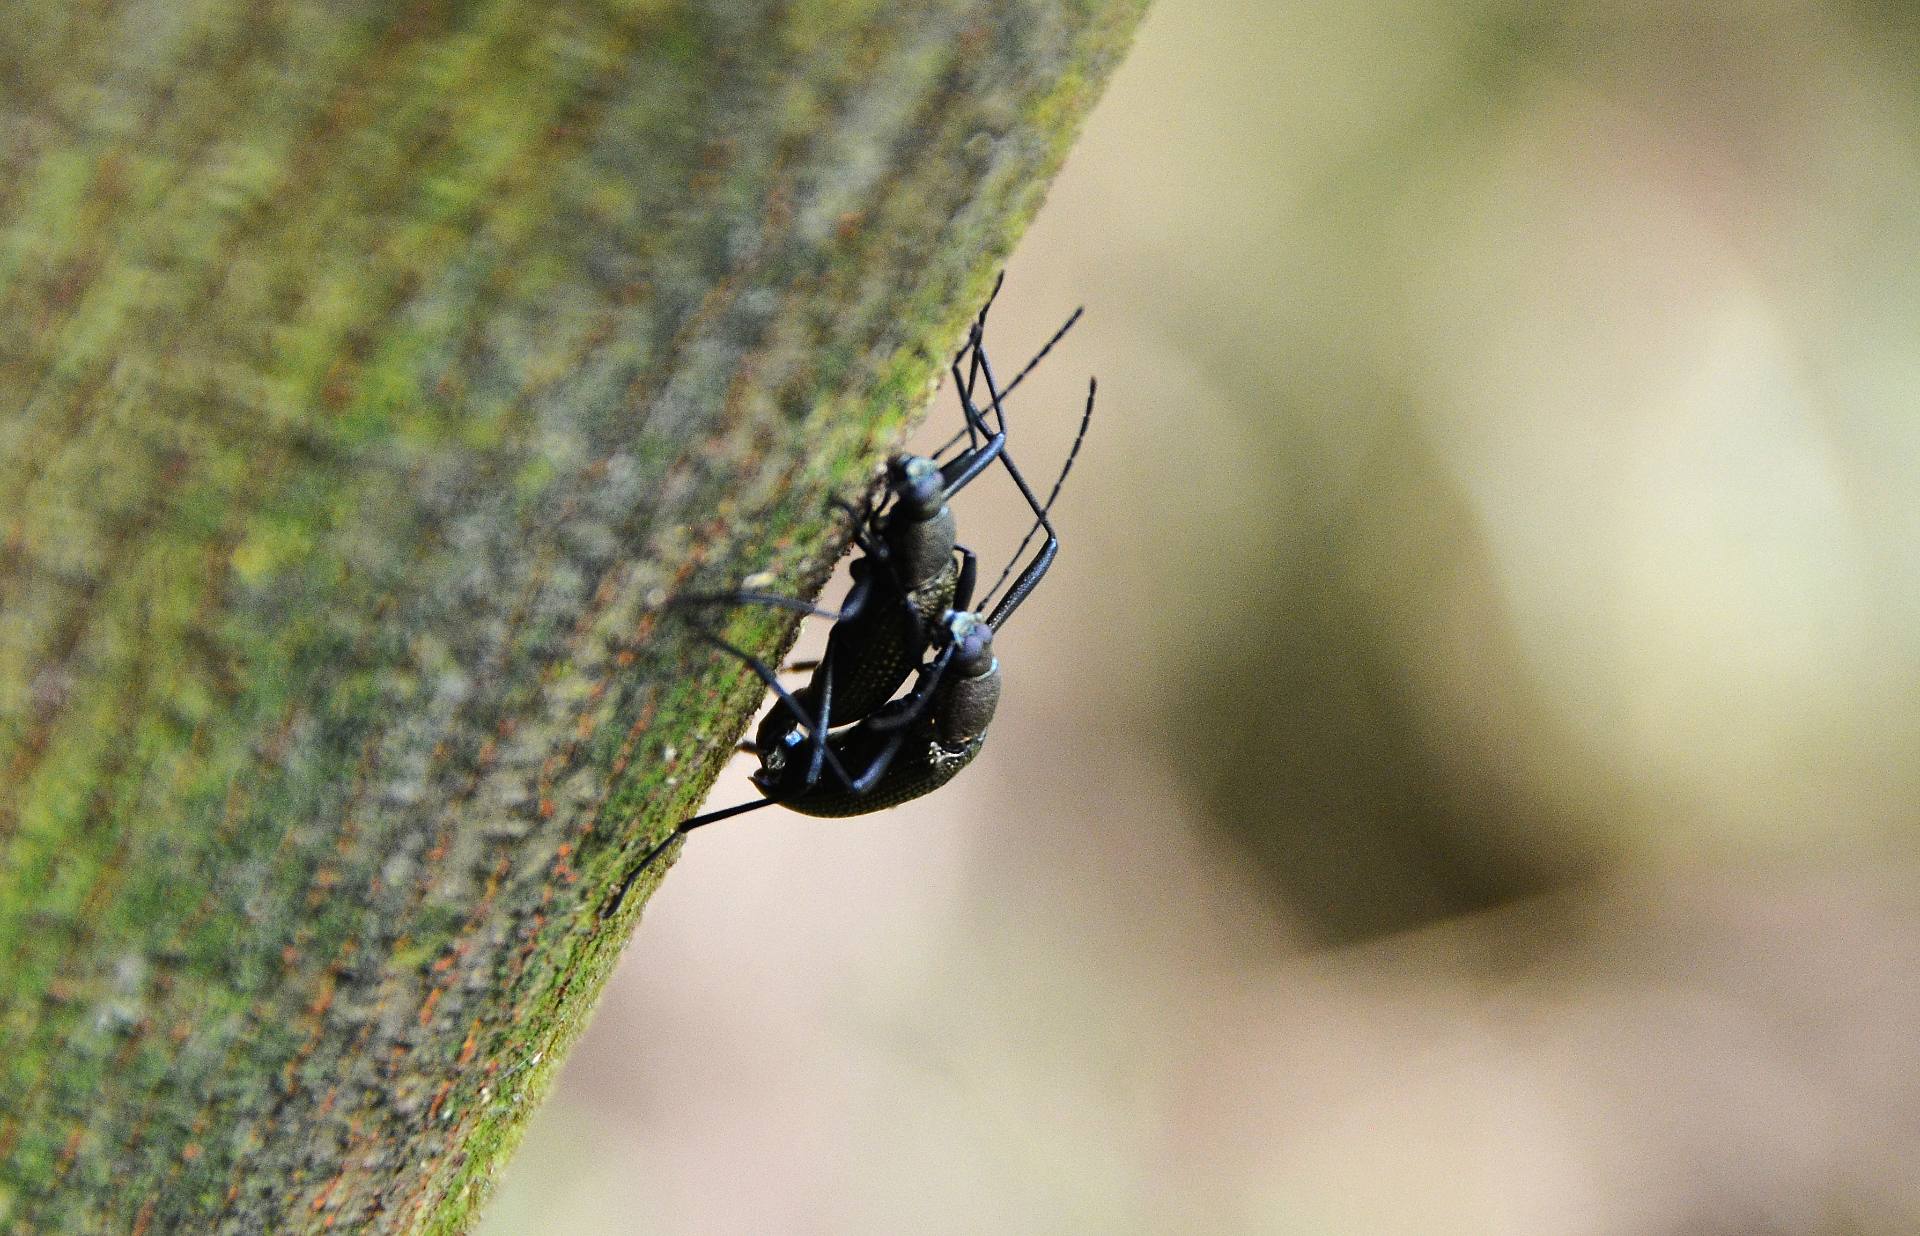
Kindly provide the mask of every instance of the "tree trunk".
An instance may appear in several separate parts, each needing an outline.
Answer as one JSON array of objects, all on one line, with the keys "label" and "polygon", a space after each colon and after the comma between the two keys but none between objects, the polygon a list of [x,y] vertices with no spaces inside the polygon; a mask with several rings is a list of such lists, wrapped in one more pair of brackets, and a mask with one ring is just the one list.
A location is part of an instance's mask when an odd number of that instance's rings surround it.
[{"label": "tree trunk", "polygon": [[[828,497],[853,492],[913,413],[1125,44],[1145,0],[944,0],[914,5],[455,0],[105,0],[15,7],[0,34],[0,942],[0,1229],[18,1232],[461,1231],[593,1002],[656,873],[605,920],[599,911],[639,853],[695,808],[761,693],[753,678],[650,610],[649,597],[769,570],[796,595],[817,589],[839,545]],[[767,652],[791,633],[790,615],[744,610],[729,629]]]}]

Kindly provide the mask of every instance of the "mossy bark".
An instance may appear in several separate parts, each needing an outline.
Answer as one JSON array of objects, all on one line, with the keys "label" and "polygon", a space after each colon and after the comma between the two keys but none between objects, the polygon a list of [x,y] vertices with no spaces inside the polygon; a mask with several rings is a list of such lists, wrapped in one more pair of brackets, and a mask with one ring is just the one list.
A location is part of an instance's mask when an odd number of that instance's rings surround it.
[{"label": "mossy bark", "polygon": [[[0,1231],[461,1231],[593,1001],[655,875],[606,920],[599,910],[637,855],[694,807],[760,693],[757,683],[649,608],[659,591],[773,571],[795,593],[818,585],[838,546],[827,498],[858,489],[932,381],[1129,36],[1145,0],[944,0],[925,4],[251,0],[22,5],[0,33],[0,1007]],[[761,650],[781,644],[791,618],[748,610],[731,630]]]}]

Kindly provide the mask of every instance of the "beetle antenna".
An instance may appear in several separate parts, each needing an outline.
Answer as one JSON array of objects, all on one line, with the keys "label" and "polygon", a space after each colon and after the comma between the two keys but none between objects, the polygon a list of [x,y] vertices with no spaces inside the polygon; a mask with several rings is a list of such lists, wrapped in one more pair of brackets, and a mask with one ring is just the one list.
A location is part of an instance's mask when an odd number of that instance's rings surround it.
[{"label": "beetle antenna", "polygon": [[1003,401],[1065,336],[1085,313],[1084,305],[1076,308],[1066,321],[1034,356],[998,394]]},{"label": "beetle antenna", "polygon": [[1042,518],[1036,520],[1010,558],[1006,567],[989,590],[980,604],[984,610],[1012,572],[1021,555],[1041,529],[1045,515],[1049,514],[1075,464],[1089,428],[1097,390],[1097,378],[1089,382],[1089,394],[1078,430],[1062,469],[1052,487],[1042,510]]},{"label": "beetle antenna", "polygon": [[[1031,359],[1023,367],[1006,387],[999,391],[993,409],[1004,429],[1004,412],[999,406],[1064,337],[1084,314],[1084,305],[1075,309],[1066,321]],[[937,460],[972,434],[974,427],[970,423],[951,437],[932,453]],[[979,356],[979,335],[970,327],[968,342],[955,357],[956,366],[969,349],[976,351],[976,369]],[[973,383],[971,376],[966,386],[967,397],[971,398]],[[981,328],[984,324],[984,311],[974,325]]]}]

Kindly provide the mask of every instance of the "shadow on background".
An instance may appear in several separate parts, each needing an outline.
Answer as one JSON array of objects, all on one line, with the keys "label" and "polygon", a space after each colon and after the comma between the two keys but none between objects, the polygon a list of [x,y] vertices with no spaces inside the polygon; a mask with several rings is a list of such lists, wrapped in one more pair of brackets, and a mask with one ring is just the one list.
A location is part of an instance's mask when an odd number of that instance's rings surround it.
[{"label": "shadow on background", "polygon": [[1408,613],[1454,607],[1488,703],[1512,717],[1537,712],[1503,617],[1491,603],[1487,555],[1457,489],[1421,444],[1420,426],[1402,415],[1382,433],[1352,495],[1314,493],[1287,505],[1312,512],[1312,524],[1289,527],[1286,570],[1260,582],[1260,592],[1237,622],[1225,615],[1192,652],[1191,690],[1169,702],[1185,742],[1179,757],[1213,816],[1256,857],[1285,906],[1323,943],[1349,943],[1500,905],[1565,884],[1594,866],[1552,804],[1509,782],[1459,728],[1442,729],[1417,695],[1422,649],[1407,640]]}]

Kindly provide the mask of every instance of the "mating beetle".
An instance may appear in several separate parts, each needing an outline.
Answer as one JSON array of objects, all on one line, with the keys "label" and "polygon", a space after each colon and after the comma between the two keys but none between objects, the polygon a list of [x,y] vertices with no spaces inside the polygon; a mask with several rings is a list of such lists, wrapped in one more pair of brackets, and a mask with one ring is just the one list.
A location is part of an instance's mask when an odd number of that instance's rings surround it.
[{"label": "mating beetle", "polygon": [[[875,812],[930,793],[960,773],[980,752],[1000,697],[1001,675],[992,637],[1045,576],[1060,544],[1048,513],[1074,463],[1090,423],[1097,386],[1091,383],[1077,436],[1046,502],[1040,502],[1007,450],[1005,399],[1080,318],[1078,309],[1003,390],[997,383],[982,340],[991,295],[950,366],[966,425],[933,456],[900,455],[889,462],[884,490],[862,508],[846,507],[853,518],[854,582],[839,611],[821,610],[799,599],[748,590],[677,597],[665,603],[671,609],[766,603],[834,620],[821,660],[789,668],[813,671],[805,687],[789,692],[771,667],[703,627],[702,637],[747,664],[778,698],[743,749],[762,761],[752,780],[763,798],[689,818],[646,852],[606,905],[611,914],[632,884],[673,842],[699,827],[773,804],[823,818]],[[1029,533],[976,610],[976,555],[959,542],[949,500],[997,460],[1036,516]],[[1006,593],[988,607],[1035,535],[1045,538]],[[974,400],[982,380],[988,397],[984,412]],[[937,458],[964,441],[967,447],[942,464]]]}]

